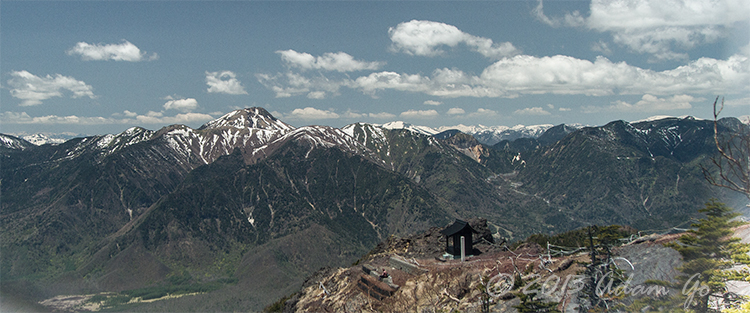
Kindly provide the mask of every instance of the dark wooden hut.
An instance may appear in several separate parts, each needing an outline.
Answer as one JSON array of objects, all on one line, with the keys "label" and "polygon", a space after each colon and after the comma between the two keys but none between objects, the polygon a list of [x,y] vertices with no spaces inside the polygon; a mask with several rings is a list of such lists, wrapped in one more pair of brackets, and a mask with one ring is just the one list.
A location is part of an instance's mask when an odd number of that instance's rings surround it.
[{"label": "dark wooden hut", "polygon": [[471,227],[466,221],[456,219],[456,221],[451,225],[442,230],[441,233],[446,236],[446,252],[456,257],[461,256],[461,244],[460,238],[464,236],[465,252],[466,255],[471,255],[473,250],[473,233],[479,233]]}]

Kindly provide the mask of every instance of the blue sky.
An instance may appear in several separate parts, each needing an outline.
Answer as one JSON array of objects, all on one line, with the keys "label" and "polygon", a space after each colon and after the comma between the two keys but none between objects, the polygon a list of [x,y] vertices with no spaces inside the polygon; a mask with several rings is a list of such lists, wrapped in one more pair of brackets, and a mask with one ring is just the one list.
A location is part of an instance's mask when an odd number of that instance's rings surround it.
[{"label": "blue sky", "polygon": [[750,115],[750,3],[742,0],[704,1],[651,0],[625,1],[413,1],[405,2],[383,1],[285,2],[247,1],[3,1],[0,5],[0,133],[68,132],[87,135],[120,132],[134,125],[154,129],[177,123],[195,127],[237,108],[261,106],[292,125],[328,125],[338,127],[354,122],[383,123],[396,120],[434,127],[446,125],[520,125],[574,123],[597,125],[620,119],[631,121],[658,115],[711,117],[711,103],[718,94],[727,98],[723,116]]}]

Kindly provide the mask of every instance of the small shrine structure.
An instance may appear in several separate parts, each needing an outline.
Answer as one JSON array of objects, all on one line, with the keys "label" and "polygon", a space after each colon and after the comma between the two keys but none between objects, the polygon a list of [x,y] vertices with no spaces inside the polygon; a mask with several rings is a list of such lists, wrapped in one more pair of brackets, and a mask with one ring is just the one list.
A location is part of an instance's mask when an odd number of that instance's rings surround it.
[{"label": "small shrine structure", "polygon": [[441,233],[446,236],[446,253],[451,255],[455,258],[462,257],[461,244],[461,237],[464,237],[464,255],[472,255],[473,247],[473,234],[478,232],[471,227],[466,221],[456,219],[453,224],[442,230]]}]

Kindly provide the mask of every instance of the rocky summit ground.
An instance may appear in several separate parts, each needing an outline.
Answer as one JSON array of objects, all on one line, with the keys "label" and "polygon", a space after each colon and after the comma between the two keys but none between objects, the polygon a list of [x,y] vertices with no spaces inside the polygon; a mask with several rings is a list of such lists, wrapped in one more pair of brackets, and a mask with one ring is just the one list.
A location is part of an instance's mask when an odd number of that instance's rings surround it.
[{"label": "rocky summit ground", "polygon": [[[562,249],[548,249],[535,244],[523,244],[512,250],[503,242],[494,242],[488,234],[486,220],[476,219],[469,222],[480,234],[475,237],[475,246],[479,251],[478,255],[467,257],[465,261],[442,258],[446,240],[440,233],[441,228],[434,228],[422,233],[402,238],[391,237],[350,268],[325,268],[307,279],[300,292],[282,300],[272,309],[290,312],[484,312],[483,308],[490,312],[517,312],[516,306],[521,302],[517,294],[524,291],[539,292],[544,301],[557,303],[556,308],[563,312],[579,312],[578,292],[582,275],[590,259],[587,251],[572,252]],[[669,291],[663,288],[644,289],[646,280],[674,281],[681,259],[679,253],[663,245],[667,242],[674,241],[680,234],[638,236],[613,250],[617,264],[632,278],[629,284],[643,287],[620,298],[626,303],[640,297],[649,296],[655,297]],[[391,276],[385,279],[378,277],[384,269]],[[519,276],[524,280],[524,286],[515,281]]]}]

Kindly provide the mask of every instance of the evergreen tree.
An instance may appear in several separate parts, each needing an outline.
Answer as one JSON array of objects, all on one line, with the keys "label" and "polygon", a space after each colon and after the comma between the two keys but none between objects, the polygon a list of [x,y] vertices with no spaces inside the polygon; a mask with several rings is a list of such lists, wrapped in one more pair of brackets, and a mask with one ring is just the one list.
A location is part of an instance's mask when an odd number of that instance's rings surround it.
[{"label": "evergreen tree", "polygon": [[707,216],[690,226],[694,227],[686,234],[679,238],[677,242],[668,245],[679,252],[682,256],[684,263],[680,268],[679,285],[682,289],[681,298],[686,308],[690,308],[698,312],[708,312],[708,301],[711,296],[723,296],[726,280],[732,274],[723,271],[730,268],[735,262],[748,263],[748,257],[742,253],[747,251],[748,245],[739,243],[740,239],[731,237],[733,232],[732,228],[744,224],[739,221],[731,221],[740,214],[713,198],[699,211]]},{"label": "evergreen tree", "polygon": [[555,308],[559,305],[557,302],[547,302],[537,298],[537,293],[532,293],[526,294],[520,291],[517,295],[521,301],[518,305],[514,306],[520,313],[536,313],[541,312],[559,313],[561,312]]}]

